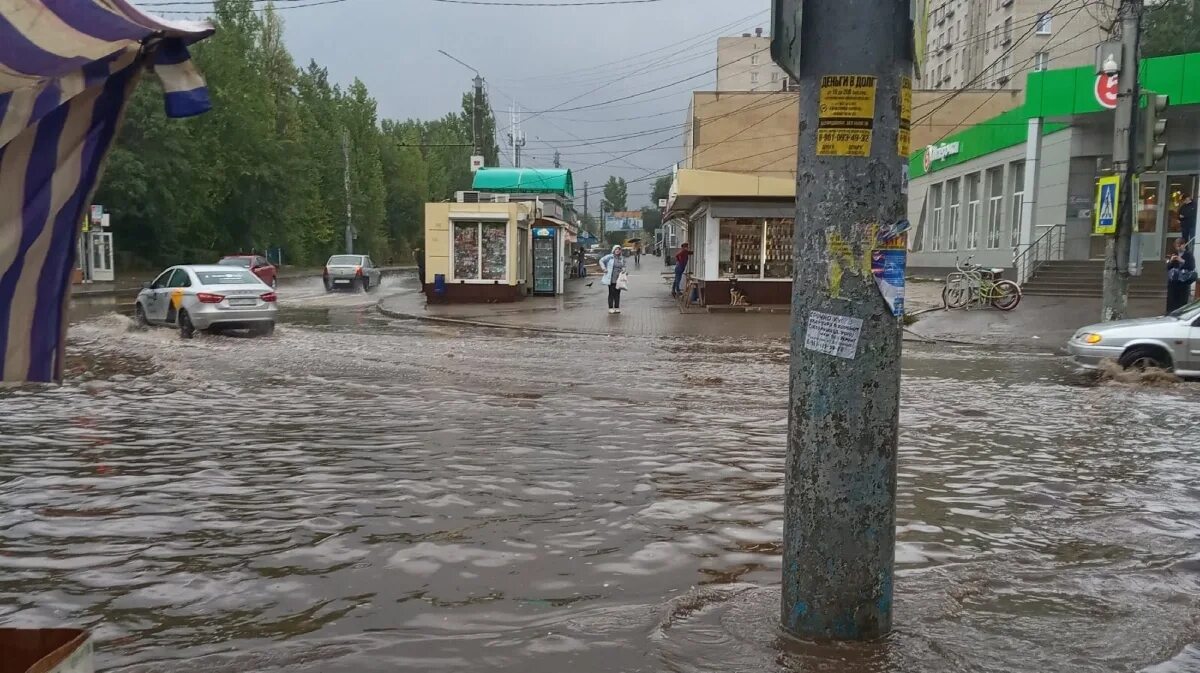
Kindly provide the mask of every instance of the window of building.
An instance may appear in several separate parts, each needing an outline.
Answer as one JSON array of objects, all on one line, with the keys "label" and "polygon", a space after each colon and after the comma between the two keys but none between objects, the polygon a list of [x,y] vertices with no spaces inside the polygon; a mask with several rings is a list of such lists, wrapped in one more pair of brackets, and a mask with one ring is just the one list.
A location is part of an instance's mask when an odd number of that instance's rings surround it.
[{"label": "window of building", "polygon": [[771,82],[774,83],[778,82],[779,74],[779,72],[773,70],[771,73]]},{"label": "window of building", "polygon": [[1049,56],[1048,52],[1036,52],[1034,56],[1034,71],[1042,71],[1047,70],[1048,66]]},{"label": "window of building", "polygon": [[1036,33],[1039,35],[1050,35],[1052,32],[1052,14],[1049,12],[1045,12],[1038,15],[1036,26]]},{"label": "window of building", "polygon": [[759,54],[755,53],[751,55],[751,65],[758,65],[759,63]]},{"label": "window of building", "polygon": [[960,209],[960,180],[956,179],[947,182],[948,219],[946,229],[947,238],[944,249],[948,251],[954,251],[958,249]]},{"label": "window of building", "polygon": [[967,207],[966,214],[966,250],[972,250],[978,249],[979,243],[980,184],[980,173],[972,173],[965,178],[966,184]]},{"label": "window of building", "polygon": [[1007,17],[1004,21],[1004,40],[1006,44],[1011,43],[1012,37],[1012,17]]},{"label": "window of building", "polygon": [[941,246],[943,234],[942,217],[943,213],[942,192],[942,184],[938,184],[930,186],[930,201],[932,205],[931,211],[932,215],[931,220],[931,247],[932,251],[936,252],[941,250]]},{"label": "window of building", "polygon": [[1024,196],[1025,166],[1024,162],[1013,162],[1010,171],[1012,187],[1012,195],[1010,205],[1010,217],[1011,245],[1015,248],[1019,246],[1021,241],[1021,227]]},{"label": "window of building", "polygon": [[993,48],[999,48],[1000,30],[999,25],[992,28],[992,44]]},{"label": "window of building", "polygon": [[751,84],[757,84],[759,81],[759,74],[756,70],[750,73],[750,80]]},{"label": "window of building", "polygon": [[794,223],[793,218],[721,218],[719,233],[719,258],[718,269],[721,276],[735,276],[739,278],[792,278]]},{"label": "window of building", "polygon": [[454,280],[503,280],[507,278],[507,223],[460,222],[455,221],[454,226]]},{"label": "window of building", "polygon": [[1009,77],[1011,62],[1011,55],[1006,53],[1002,58],[1000,68],[999,77],[1007,79]]},{"label": "window of building", "polygon": [[988,212],[986,245],[987,249],[996,249],[1000,247],[1002,222],[1003,188],[1003,169],[999,167],[987,170],[988,206]]}]

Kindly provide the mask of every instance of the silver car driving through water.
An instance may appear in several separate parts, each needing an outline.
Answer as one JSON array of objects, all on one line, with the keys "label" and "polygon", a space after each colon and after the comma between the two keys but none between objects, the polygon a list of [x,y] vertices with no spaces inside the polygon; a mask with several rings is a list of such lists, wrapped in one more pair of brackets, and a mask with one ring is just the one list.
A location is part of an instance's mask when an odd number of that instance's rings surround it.
[{"label": "silver car driving through water", "polygon": [[187,265],[168,268],[153,281],[144,285],[135,302],[135,318],[140,325],[168,325],[178,327],[182,338],[190,339],[197,330],[232,329],[247,329],[253,334],[263,336],[273,333],[277,314],[277,295],[273,289],[248,270],[240,267],[213,265]]},{"label": "silver car driving through water", "polygon": [[326,291],[330,291],[340,288],[353,289],[360,287],[365,291],[380,285],[382,281],[382,271],[376,267],[369,255],[341,254],[331,256],[326,263],[323,274],[323,280]]},{"label": "silver car driving through water", "polygon": [[1077,331],[1067,343],[1068,351],[1079,366],[1095,369],[1105,360],[1114,360],[1123,367],[1140,369],[1159,368],[1171,371],[1182,377],[1200,377],[1200,300],[1180,308],[1165,316],[1117,321],[1086,326]]}]

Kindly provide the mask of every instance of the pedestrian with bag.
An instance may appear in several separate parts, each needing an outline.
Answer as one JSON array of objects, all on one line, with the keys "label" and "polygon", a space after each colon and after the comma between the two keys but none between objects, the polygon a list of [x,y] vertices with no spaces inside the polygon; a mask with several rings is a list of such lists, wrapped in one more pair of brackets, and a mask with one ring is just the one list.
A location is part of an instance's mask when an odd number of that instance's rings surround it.
[{"label": "pedestrian with bag", "polygon": [[620,292],[627,287],[628,280],[625,265],[625,261],[621,245],[614,245],[610,254],[603,257],[599,262],[601,269],[604,273],[601,281],[608,289],[608,313],[613,314],[620,313]]},{"label": "pedestrian with bag", "polygon": [[1190,249],[1189,241],[1179,237],[1175,242],[1175,253],[1167,261],[1167,303],[1166,310],[1168,314],[1187,304],[1190,286],[1197,278],[1194,256]]}]

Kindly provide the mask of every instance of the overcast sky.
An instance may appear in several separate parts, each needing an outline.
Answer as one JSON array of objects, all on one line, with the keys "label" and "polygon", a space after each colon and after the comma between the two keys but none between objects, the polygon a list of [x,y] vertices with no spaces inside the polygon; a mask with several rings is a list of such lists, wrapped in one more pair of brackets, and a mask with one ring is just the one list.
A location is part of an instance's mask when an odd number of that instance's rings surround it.
[{"label": "overcast sky", "polygon": [[[641,4],[583,7],[491,7],[448,4],[431,0],[347,0],[343,3],[285,10],[287,44],[300,66],[312,59],[327,67],[334,81],[347,83],[359,76],[378,100],[380,116],[398,118],[435,118],[458,108],[461,94],[471,86],[472,72],[438,53],[440,48],[478,69],[486,80],[501,129],[509,125],[508,107],[513,97],[529,112],[593,105],[651,90],[657,91],[600,107],[535,115],[522,125],[527,138],[523,162],[524,166],[551,166],[555,146],[562,153],[562,165],[575,171],[576,194],[582,194],[585,179],[595,191],[611,174],[634,180],[662,170],[681,158],[681,130],[692,90],[714,88],[716,37],[769,28],[769,0],[663,0]],[[630,185],[630,208],[647,204],[650,180]],[[581,146],[580,141],[644,131],[657,131],[641,137]],[[658,142],[657,148],[619,158]],[[503,163],[512,151],[501,143]],[[596,212],[597,197],[591,197],[590,210]],[[582,0],[547,0],[566,4]]]}]

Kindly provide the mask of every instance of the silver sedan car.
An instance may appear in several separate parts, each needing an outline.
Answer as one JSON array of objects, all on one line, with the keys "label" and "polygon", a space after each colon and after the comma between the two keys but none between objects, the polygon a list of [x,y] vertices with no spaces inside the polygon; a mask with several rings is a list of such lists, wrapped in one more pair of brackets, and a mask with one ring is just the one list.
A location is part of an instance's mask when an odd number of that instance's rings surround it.
[{"label": "silver sedan car", "polygon": [[134,316],[140,325],[166,325],[178,327],[182,338],[189,339],[199,330],[232,329],[248,329],[252,334],[264,336],[273,333],[277,314],[277,296],[274,290],[246,268],[214,265],[171,266],[153,281],[145,284],[136,299]]},{"label": "silver sedan car", "polygon": [[1113,360],[1125,368],[1159,368],[1171,371],[1182,377],[1200,377],[1200,302],[1193,302],[1165,316],[1117,321],[1092,325],[1080,329],[1069,340],[1067,348],[1073,359],[1079,366],[1095,369],[1103,360]]},{"label": "silver sedan car", "polygon": [[381,284],[382,280],[382,272],[368,255],[343,254],[331,256],[326,263],[323,274],[323,280],[326,291],[330,291],[340,288],[353,289],[359,287],[366,291]]}]

